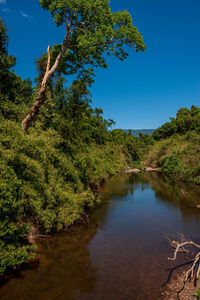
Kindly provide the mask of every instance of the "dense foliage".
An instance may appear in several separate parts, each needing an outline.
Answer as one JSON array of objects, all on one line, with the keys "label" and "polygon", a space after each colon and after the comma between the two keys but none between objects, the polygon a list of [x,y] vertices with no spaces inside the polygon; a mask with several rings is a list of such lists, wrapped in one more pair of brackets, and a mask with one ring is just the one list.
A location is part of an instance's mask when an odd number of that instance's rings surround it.
[{"label": "dense foliage", "polygon": [[193,105],[191,109],[185,108],[181,108],[177,113],[176,118],[172,118],[170,119],[171,121],[166,123],[159,128],[154,131],[153,135],[152,135],[155,140],[158,140],[169,137],[175,134],[176,133],[180,134],[184,134],[189,131],[194,131],[198,133],[200,133],[200,108],[197,107]]},{"label": "dense foliage", "polygon": [[145,163],[154,167],[160,167],[165,174],[184,180],[191,181],[197,184],[200,184],[200,108],[193,106],[190,108],[192,109],[182,108],[178,111],[175,119],[171,117],[171,122],[166,123],[155,131],[154,130],[153,137],[156,141],[148,153],[145,158]]},{"label": "dense foliage", "polygon": [[17,60],[8,54],[7,47],[8,40],[5,25],[1,19],[0,26],[1,38],[0,61],[0,166],[0,275],[32,259],[35,254],[35,246],[29,244],[29,236],[33,229],[36,234],[61,230],[71,225],[82,217],[86,208],[93,207],[98,200],[96,190],[101,181],[130,164],[141,157],[140,145],[146,147],[145,136],[138,140],[120,130],[109,131],[109,127],[113,124],[113,120],[105,120],[102,116],[102,109],[92,109],[91,103],[90,87],[93,81],[89,70],[84,70],[75,77],[71,85],[67,87],[64,79],[59,72],[55,73],[53,80],[49,81],[45,96],[46,100],[33,126],[25,133],[21,128],[21,121],[33,103],[35,94],[41,81],[44,71],[43,64],[45,60],[44,55],[36,61],[38,73],[34,90],[30,80],[22,80],[12,69]]}]

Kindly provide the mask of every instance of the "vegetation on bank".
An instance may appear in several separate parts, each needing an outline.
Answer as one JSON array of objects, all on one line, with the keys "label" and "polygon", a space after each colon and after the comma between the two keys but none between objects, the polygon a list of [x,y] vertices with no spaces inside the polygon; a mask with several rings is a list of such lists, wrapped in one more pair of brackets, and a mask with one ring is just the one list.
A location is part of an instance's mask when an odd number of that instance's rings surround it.
[{"label": "vegetation on bank", "polygon": [[[138,138],[132,136],[131,131],[126,133],[119,129],[110,130],[114,122],[103,118],[101,108],[92,109],[90,88],[94,80],[94,67],[106,67],[105,53],[114,55],[123,60],[127,57],[127,53],[123,49],[123,45],[134,46],[137,50],[144,50],[145,46],[141,36],[136,27],[132,26],[132,21],[128,12],[111,13],[107,0],[84,1],[80,0],[68,1],[41,0],[42,6],[50,11],[54,17],[58,26],[64,22],[65,4],[70,4],[67,13],[76,10],[76,6],[81,4],[81,12],[84,22],[79,23],[80,27],[74,29],[75,34],[67,42],[75,42],[77,49],[68,49],[58,64],[57,68],[45,82],[45,88],[41,91],[45,75],[53,67],[63,45],[55,45],[51,51],[48,47],[48,52],[37,59],[36,64],[38,72],[34,88],[30,80],[23,80],[15,74],[13,68],[16,62],[16,58],[8,54],[8,39],[4,22],[0,18],[0,276],[35,257],[36,247],[27,241],[32,227],[36,228],[36,233],[45,233],[62,230],[71,225],[81,218],[86,209],[93,207],[98,200],[96,190],[100,182],[114,173],[143,160],[145,164],[155,167],[161,167],[164,173],[200,184],[200,109],[193,106],[191,110],[181,109],[178,113],[176,118],[165,124],[154,132],[152,136],[140,133]],[[27,131],[22,131],[21,124],[23,119],[28,122],[23,127]],[[72,76],[70,81],[72,85],[67,85],[66,75]],[[100,4],[103,12],[96,14]],[[86,14],[90,8],[94,10],[92,14]],[[96,44],[96,39],[101,40],[101,44]],[[37,111],[32,118],[32,109]],[[83,35],[87,30],[87,37]],[[74,16],[71,21],[75,21]]]},{"label": "vegetation on bank", "polygon": [[[67,41],[77,43],[80,56],[67,51],[60,62],[60,66],[45,83],[45,93],[40,93],[47,66],[47,55],[42,55],[36,62],[38,73],[33,89],[31,80],[23,80],[12,71],[17,59],[8,53],[8,39],[4,22],[0,18],[0,276],[35,257],[36,246],[29,244],[28,239],[31,228],[36,228],[36,233],[44,233],[61,230],[71,225],[82,217],[86,208],[92,208],[99,199],[95,191],[101,180],[110,176],[141,157],[141,148],[145,147],[145,140],[136,138],[126,134],[121,130],[109,130],[114,122],[103,118],[101,109],[92,109],[91,104],[90,86],[93,82],[94,66],[106,67],[104,52],[110,52],[122,59],[127,58],[127,53],[123,51],[123,44],[135,43],[137,51],[144,46],[141,36],[133,25],[129,12],[120,12],[112,14],[107,1],[73,1],[60,1],[59,5],[64,5],[68,2],[69,7],[55,7],[56,1],[41,1],[43,7],[50,10],[58,25],[63,22],[64,12],[71,14],[78,4],[86,27],[73,30],[76,34]],[[40,113],[34,114],[34,123],[29,119],[29,131],[22,131],[21,124],[23,119],[37,101],[41,101]],[[60,45],[55,45],[50,54],[52,65],[60,51]],[[111,33],[118,39],[110,45],[103,45]],[[101,37],[102,44],[91,47],[86,46],[89,42],[95,43],[95,39]],[[67,86],[64,75],[73,75],[71,86]],[[90,9],[98,10],[106,13],[90,14],[85,13]],[[83,58],[87,58],[90,62],[88,69],[85,62]],[[84,31],[90,38],[83,36]],[[40,94],[40,99],[35,96]],[[90,27],[89,21],[93,22]]]},{"label": "vegetation on bank", "polygon": [[200,184],[200,108],[193,106],[190,108],[192,109],[182,108],[177,112],[176,118],[171,118],[171,122],[168,122],[153,132],[152,137],[155,141],[153,145],[148,153],[144,159],[144,164],[149,165],[153,167],[160,167],[164,173],[175,178],[178,178],[186,181],[190,181],[196,184]]}]

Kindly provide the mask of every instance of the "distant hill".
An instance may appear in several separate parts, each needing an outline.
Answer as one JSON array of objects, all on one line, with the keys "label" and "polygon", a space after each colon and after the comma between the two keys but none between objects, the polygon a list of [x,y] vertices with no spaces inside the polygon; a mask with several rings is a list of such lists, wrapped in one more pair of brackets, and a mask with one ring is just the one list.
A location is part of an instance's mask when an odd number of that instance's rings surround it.
[{"label": "distant hill", "polygon": [[[139,133],[145,134],[152,135],[155,130],[156,129],[140,129],[138,130],[131,130],[132,137],[133,136],[138,137],[139,135]],[[122,130],[126,133],[127,133],[130,131],[128,130]]]}]

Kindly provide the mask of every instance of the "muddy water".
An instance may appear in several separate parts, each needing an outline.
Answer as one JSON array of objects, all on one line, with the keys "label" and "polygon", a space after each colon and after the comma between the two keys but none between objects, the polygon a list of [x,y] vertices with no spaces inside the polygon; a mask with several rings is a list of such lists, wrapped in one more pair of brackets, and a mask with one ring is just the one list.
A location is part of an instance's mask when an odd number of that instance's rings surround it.
[{"label": "muddy water", "polygon": [[[79,226],[69,233],[62,233],[40,241],[40,264],[34,269],[22,272],[16,277],[0,286],[0,300],[23,299],[27,300],[32,299],[50,300],[54,299],[93,300],[115,300],[119,299],[150,300],[162,299],[163,288],[160,287],[167,281],[170,268],[174,267],[176,263],[168,261],[167,257],[171,254],[168,239],[177,239],[178,233],[182,233],[188,238],[200,243],[200,210],[195,206],[200,203],[200,188],[192,185],[184,184],[177,184],[170,182],[159,174],[153,173],[130,174],[113,177],[105,186],[102,191],[102,203],[89,217],[89,224]],[[179,263],[185,261],[180,257]]]}]

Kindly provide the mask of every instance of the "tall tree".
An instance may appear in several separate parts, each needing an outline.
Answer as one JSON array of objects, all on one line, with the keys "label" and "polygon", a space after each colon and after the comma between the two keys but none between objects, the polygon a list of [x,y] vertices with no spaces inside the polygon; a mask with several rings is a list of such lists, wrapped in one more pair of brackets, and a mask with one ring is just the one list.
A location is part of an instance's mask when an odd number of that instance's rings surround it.
[{"label": "tall tree", "polygon": [[24,114],[24,112],[28,109],[24,107],[29,101],[32,102],[32,93],[33,95],[32,83],[29,79],[23,80],[18,76],[17,76],[12,68],[16,65],[16,58],[8,53],[8,43],[9,39],[8,39],[6,26],[3,20],[0,17],[0,118],[3,114],[4,117],[12,119],[16,118],[20,120],[20,122]]},{"label": "tall tree", "polygon": [[5,72],[9,70],[9,69],[15,65],[16,61],[15,57],[11,55],[8,55],[8,49],[7,51],[8,45],[8,37],[6,33],[6,27],[4,22],[1,17],[0,19],[0,71],[1,71],[0,75],[2,76],[4,71]]},{"label": "tall tree", "polygon": [[105,54],[109,55],[113,54],[122,60],[126,58],[128,54],[124,47],[126,44],[130,47],[134,47],[136,51],[144,51],[145,47],[142,36],[134,25],[133,27],[131,15],[126,11],[111,12],[108,0],[40,0],[41,7],[49,11],[52,15],[57,26],[65,25],[66,29],[64,39],[62,45],[55,45],[51,51],[48,45],[47,54],[48,58],[45,73],[40,87],[37,94],[35,102],[31,109],[22,122],[22,127],[25,131],[31,124],[45,100],[45,94],[48,82],[53,74],[57,71],[61,72],[66,75],[70,74],[74,74],[87,67],[93,68],[99,66],[106,67]]},{"label": "tall tree", "polygon": [[0,92],[5,92],[5,86],[3,86],[7,83],[8,75],[10,72],[10,68],[11,68],[15,65],[16,61],[15,57],[11,55],[8,55],[8,37],[6,31],[6,27],[4,22],[1,17],[0,20]]}]

